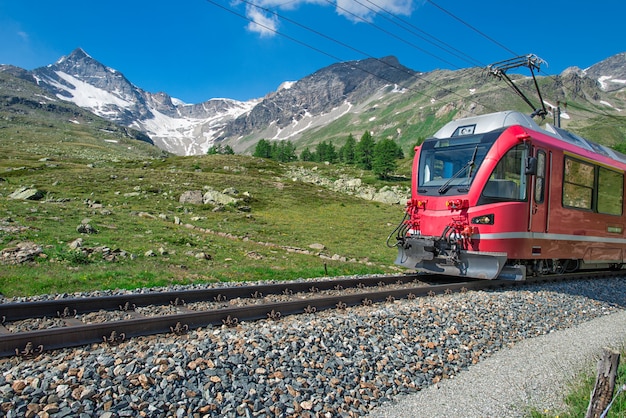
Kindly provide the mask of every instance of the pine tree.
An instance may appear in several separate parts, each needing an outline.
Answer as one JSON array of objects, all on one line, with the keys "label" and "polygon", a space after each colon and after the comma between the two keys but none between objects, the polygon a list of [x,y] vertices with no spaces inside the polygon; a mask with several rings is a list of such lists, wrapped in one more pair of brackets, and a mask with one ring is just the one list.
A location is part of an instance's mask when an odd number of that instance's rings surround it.
[{"label": "pine tree", "polygon": [[267,158],[271,158],[272,156],[272,144],[268,141],[264,139],[261,139],[257,144],[255,148],[255,150],[253,154],[254,157]]},{"label": "pine tree", "polygon": [[333,163],[337,162],[338,158],[337,153],[335,147],[331,142],[323,141],[318,143],[316,147],[315,156],[315,161],[322,162],[326,162]]},{"label": "pine tree", "polygon": [[372,166],[372,171],[382,179],[387,179],[397,168],[398,149],[402,152],[399,146],[391,139],[384,139],[375,144]]},{"label": "pine tree", "polygon": [[274,142],[272,146],[272,158],[277,161],[284,162],[288,162],[295,161],[297,158],[295,152],[295,147],[291,141],[282,141],[278,142]]},{"label": "pine tree", "polygon": [[373,155],[374,151],[375,143],[369,131],[366,131],[362,136],[360,141],[356,144],[355,151],[355,160],[357,165],[361,168],[368,170],[372,170]]},{"label": "pine tree", "polygon": [[347,140],[345,144],[340,148],[339,155],[341,161],[347,164],[355,164],[355,154],[356,142],[352,134],[350,133]]},{"label": "pine tree", "polygon": [[308,147],[301,152],[300,156],[300,160],[303,161],[314,161],[314,156],[311,152]]}]

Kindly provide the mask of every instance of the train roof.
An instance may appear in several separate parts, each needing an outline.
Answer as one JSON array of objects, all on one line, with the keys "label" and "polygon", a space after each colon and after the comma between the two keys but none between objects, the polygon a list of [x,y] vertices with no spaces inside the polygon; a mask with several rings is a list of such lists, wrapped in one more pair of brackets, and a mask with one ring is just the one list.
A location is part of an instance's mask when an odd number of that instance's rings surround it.
[{"label": "train roof", "polygon": [[490,132],[499,129],[510,126],[517,125],[523,126],[543,133],[586,150],[593,153],[599,154],[612,159],[626,164],[626,155],[618,152],[610,148],[591,141],[566,130],[549,124],[543,129],[529,116],[520,112],[514,111],[503,111],[494,113],[455,120],[446,124],[433,135],[434,138],[449,138]]}]

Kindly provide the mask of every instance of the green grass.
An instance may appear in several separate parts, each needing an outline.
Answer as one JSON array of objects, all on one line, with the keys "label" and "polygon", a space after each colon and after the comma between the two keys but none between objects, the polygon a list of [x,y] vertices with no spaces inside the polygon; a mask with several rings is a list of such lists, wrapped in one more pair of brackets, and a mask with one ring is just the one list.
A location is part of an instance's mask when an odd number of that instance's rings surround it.
[{"label": "green grass", "polygon": [[[258,158],[239,156],[160,157],[137,160],[121,158],[93,160],[75,146],[75,156],[70,159],[55,154],[42,162],[43,154],[7,150],[6,157],[0,160],[0,251],[28,240],[43,247],[43,254],[33,262],[20,265],[3,265],[0,271],[0,292],[7,297],[49,293],[68,293],[101,289],[126,289],[221,281],[287,280],[310,277],[392,272],[395,251],[386,247],[385,239],[402,217],[404,207],[367,201],[332,191],[316,185],[293,181],[288,175],[289,166]],[[228,205],[218,212],[212,205],[181,204],[178,199],[185,190],[236,188],[243,200],[240,205]],[[125,251],[128,256],[107,262],[98,251],[89,255],[69,249],[69,243],[78,238],[83,238],[83,250],[103,247]],[[360,176],[364,172],[347,167],[307,164],[309,168],[318,167],[318,173],[330,179],[345,175]],[[35,186],[47,194],[41,201],[24,201],[7,198],[12,192],[22,186]],[[324,255],[345,257],[345,261],[321,258],[308,246],[318,242],[325,246]],[[98,231],[94,234],[80,234],[76,228],[86,221]],[[366,180],[379,188],[387,184],[371,177]],[[201,251],[210,256],[208,260],[194,257]],[[288,250],[292,248],[308,250],[310,255]],[[243,204],[249,211],[238,210]],[[151,250],[156,256],[146,256]]]},{"label": "green grass", "polygon": [[[534,418],[575,418],[584,417],[588,408],[591,394],[595,385],[596,373],[594,367],[589,367],[589,371],[578,378],[572,386],[570,392],[566,395],[564,400],[567,407],[565,410],[555,414],[534,410],[530,412],[530,416]],[[622,392],[615,400],[606,418],[622,418],[626,416],[626,392]],[[615,394],[619,387],[626,384],[626,351],[622,350],[616,379]]]}]

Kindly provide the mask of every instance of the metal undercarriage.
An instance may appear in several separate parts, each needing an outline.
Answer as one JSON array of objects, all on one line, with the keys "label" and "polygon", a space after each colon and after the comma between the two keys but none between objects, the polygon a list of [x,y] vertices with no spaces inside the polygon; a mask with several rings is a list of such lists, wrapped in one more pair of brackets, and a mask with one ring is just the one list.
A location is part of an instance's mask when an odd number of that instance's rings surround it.
[{"label": "metal undercarriage", "polygon": [[405,237],[398,245],[398,255],[394,263],[402,266],[422,272],[480,279],[493,279],[524,280],[526,276],[526,267],[522,265],[507,265],[507,254],[500,252],[482,252],[459,249],[460,245],[432,237]]}]

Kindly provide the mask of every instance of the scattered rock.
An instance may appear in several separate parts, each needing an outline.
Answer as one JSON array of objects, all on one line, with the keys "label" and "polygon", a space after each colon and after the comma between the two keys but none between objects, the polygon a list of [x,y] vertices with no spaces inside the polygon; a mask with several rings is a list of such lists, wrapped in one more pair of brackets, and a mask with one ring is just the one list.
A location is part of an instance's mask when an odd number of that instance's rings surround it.
[{"label": "scattered rock", "polygon": [[68,245],[70,249],[75,250],[81,248],[83,244],[83,239],[81,238],[77,238],[68,244]]},{"label": "scattered rock", "polygon": [[222,193],[228,195],[233,196],[235,197],[239,195],[239,191],[233,187],[230,187],[223,190]]},{"label": "scattered rock", "polygon": [[157,219],[157,217],[149,213],[145,212],[140,212],[136,215],[142,218],[150,219],[155,220]]},{"label": "scattered rock", "polygon": [[326,249],[326,248],[323,244],[319,243],[314,243],[309,245],[309,248],[320,251]]},{"label": "scattered rock", "polygon": [[20,264],[32,261],[43,253],[42,247],[32,242],[21,242],[14,247],[4,248],[0,253],[0,263],[5,264]]},{"label": "scattered rock", "polygon": [[180,203],[199,204],[203,204],[203,198],[202,191],[200,190],[193,190],[189,191],[185,191],[180,197],[179,200]]},{"label": "scattered rock", "polygon": [[43,191],[33,188],[21,187],[16,190],[7,197],[18,200],[41,200],[46,195]]},{"label": "scattered rock", "polygon": [[233,204],[237,203],[238,199],[232,197],[226,194],[210,189],[203,195],[202,199],[205,204],[211,204],[224,205]]},{"label": "scattered rock", "polygon": [[88,223],[81,223],[76,229],[77,233],[92,234],[97,234],[98,232],[93,226]]}]

